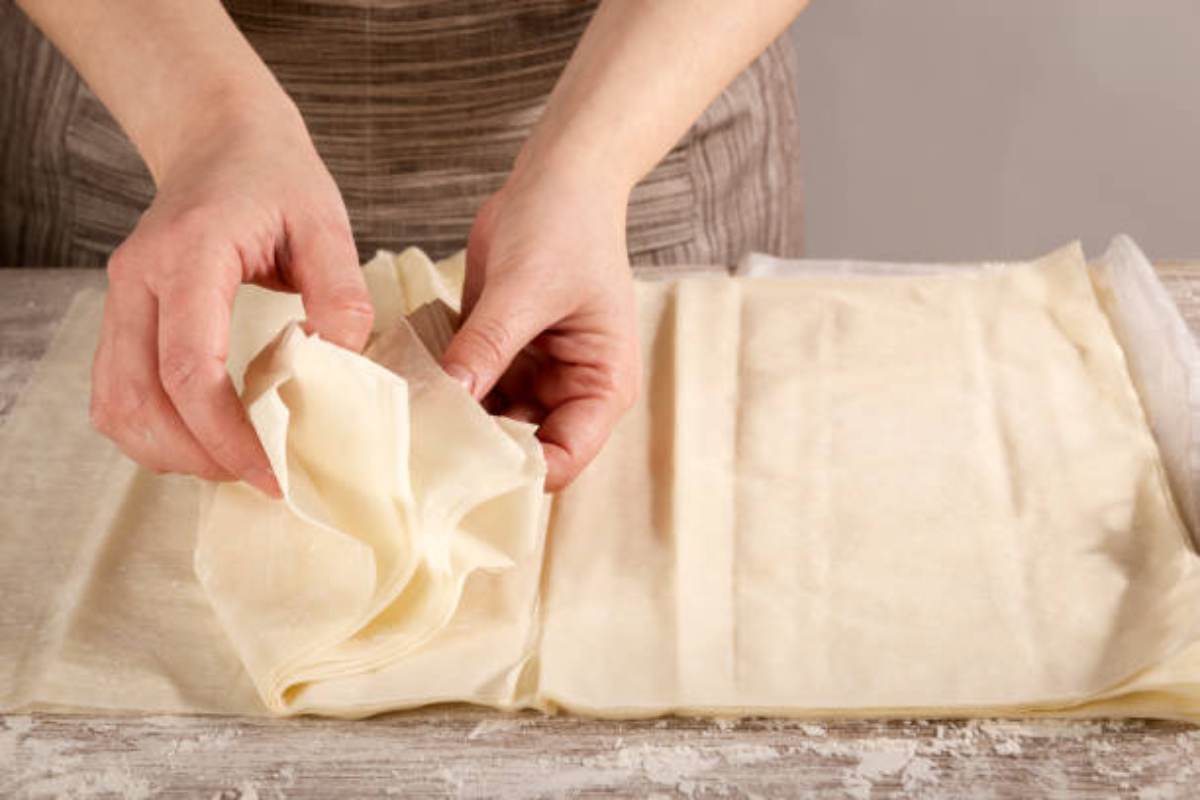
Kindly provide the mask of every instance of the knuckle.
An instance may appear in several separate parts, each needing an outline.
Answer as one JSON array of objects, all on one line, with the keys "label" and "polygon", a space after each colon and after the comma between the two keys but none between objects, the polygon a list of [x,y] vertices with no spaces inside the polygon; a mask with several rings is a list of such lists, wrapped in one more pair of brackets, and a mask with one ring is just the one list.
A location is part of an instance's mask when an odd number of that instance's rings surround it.
[{"label": "knuckle", "polygon": [[623,405],[628,402],[631,391],[630,382],[622,373],[618,366],[610,363],[602,362],[580,369],[574,377],[577,393],[607,399],[617,405]]},{"label": "knuckle", "polygon": [[114,404],[120,419],[145,425],[149,421],[147,413],[153,410],[153,392],[147,387],[134,383],[129,385],[120,401]]},{"label": "knuckle", "polygon": [[148,281],[153,283],[160,293],[165,293],[181,275],[180,255],[185,253],[202,254],[206,257],[223,255],[232,240],[227,229],[223,230],[219,221],[222,216],[216,210],[203,205],[196,205],[174,212],[153,227],[147,234],[144,247],[153,249],[155,265],[148,277]]},{"label": "knuckle", "polygon": [[208,204],[199,204],[164,213],[151,211],[144,215],[132,234],[110,255],[106,266],[111,283],[140,281],[153,290],[161,291],[167,279],[176,273],[173,267],[179,253],[211,250],[213,243],[221,239],[215,234],[221,230],[218,212]]},{"label": "knuckle", "polygon": [[219,366],[215,357],[190,349],[172,349],[163,351],[159,364],[160,378],[163,386],[171,396],[189,393],[203,381],[211,380],[214,376],[214,367]]},{"label": "knuckle", "polygon": [[162,234],[173,239],[179,239],[189,243],[206,236],[216,214],[214,210],[202,204],[195,204],[175,211],[163,221]]},{"label": "knuckle", "polygon": [[353,321],[355,325],[360,325],[365,328],[369,328],[373,325],[375,311],[365,288],[355,285],[335,287],[331,292],[329,299],[330,306],[340,315]]},{"label": "knuckle", "polygon": [[476,321],[460,331],[463,346],[467,348],[475,358],[483,361],[487,366],[498,369],[504,366],[512,338],[505,325],[497,319],[485,318]]},{"label": "knuckle", "polygon": [[285,223],[285,228],[292,237],[304,241],[311,242],[315,239],[323,240],[328,243],[335,243],[341,248],[357,257],[357,250],[354,239],[353,229],[344,206],[339,199],[338,203],[331,205],[327,203],[320,207],[301,211],[288,217]]},{"label": "knuckle", "polygon": [[107,261],[106,270],[111,284],[119,284],[127,282],[136,277],[139,261],[136,255],[136,246],[131,244],[132,239],[125,242],[114,250]]},{"label": "knuckle", "polygon": [[330,236],[341,244],[353,247],[354,243],[353,230],[347,214],[344,209],[339,208],[334,211],[326,214],[321,218],[322,227],[326,234]]},{"label": "knuckle", "polygon": [[239,476],[244,476],[249,473],[255,463],[253,457],[247,453],[245,448],[241,446],[237,433],[226,430],[220,430],[202,439],[201,443],[205,449],[220,467],[226,469]]},{"label": "knuckle", "polygon": [[136,385],[131,385],[122,390],[111,392],[93,392],[89,410],[90,421],[95,429],[111,438],[120,438],[129,437],[144,438],[151,425],[151,416],[154,412],[152,392]]}]

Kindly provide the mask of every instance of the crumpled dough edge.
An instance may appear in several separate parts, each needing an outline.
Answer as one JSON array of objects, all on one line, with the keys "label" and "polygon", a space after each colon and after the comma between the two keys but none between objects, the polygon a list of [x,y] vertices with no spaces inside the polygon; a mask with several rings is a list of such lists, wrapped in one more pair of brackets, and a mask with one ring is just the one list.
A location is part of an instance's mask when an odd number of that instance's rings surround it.
[{"label": "crumpled dough edge", "polygon": [[[288,463],[288,434],[292,420],[290,410],[279,393],[296,377],[294,359],[311,355],[338,360],[351,369],[370,376],[393,393],[397,428],[420,422],[408,418],[406,379],[365,358],[303,333],[297,323],[291,323],[259,354],[247,372],[245,399],[249,416],[264,445],[285,497],[274,502],[241,485],[219,486],[208,503],[196,551],[196,570],[224,627],[231,636],[267,707],[276,714],[289,712],[288,694],[307,681],[371,670],[386,665],[427,642],[452,621],[468,577],[477,570],[497,571],[511,568],[515,554],[506,554],[485,546],[470,546],[466,564],[446,564],[420,619],[410,621],[411,627],[399,641],[383,642],[366,659],[329,661],[329,654],[365,628],[396,601],[409,586],[427,548],[421,545],[422,530],[411,531],[418,543],[412,560],[392,581],[358,597],[354,613],[289,652],[276,652],[271,660],[248,638],[256,635],[237,615],[239,611],[221,596],[227,588],[216,573],[223,569],[213,560],[222,557],[213,536],[254,536],[254,529],[235,532],[213,530],[213,510],[229,503],[280,504],[300,523],[328,541],[324,544],[337,552],[350,572],[371,572],[376,561],[370,547],[329,522],[298,498]],[[478,505],[519,490],[540,496],[545,470],[540,448],[521,440],[533,437],[533,426],[492,419],[471,399],[471,407],[489,422],[522,460],[521,469],[496,484],[495,491],[479,499]],[[426,354],[434,374],[466,396],[466,391],[441,373],[435,362]],[[530,531],[525,546],[535,548],[536,531]],[[398,494],[402,503],[414,501],[401,490]],[[472,509],[458,509],[459,519]]]}]

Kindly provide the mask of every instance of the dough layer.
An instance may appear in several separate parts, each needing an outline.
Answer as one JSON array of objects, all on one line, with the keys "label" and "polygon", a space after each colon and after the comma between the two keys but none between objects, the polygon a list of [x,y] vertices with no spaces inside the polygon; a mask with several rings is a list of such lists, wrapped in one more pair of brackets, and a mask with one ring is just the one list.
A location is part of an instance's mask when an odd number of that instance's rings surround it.
[{"label": "dough layer", "polygon": [[[462,274],[462,257],[435,265],[417,251],[381,255],[365,267],[378,318],[366,356],[350,354],[302,333],[298,298],[247,288],[236,301],[230,368],[288,496],[280,503],[233,484],[218,487],[138,469],[89,428],[83,401],[103,296],[80,296],[31,389],[0,432],[0,642],[0,707],[355,716],[447,700],[626,717],[666,713],[823,715],[1145,715],[1200,719],[1200,574],[1126,360],[1105,310],[1135,307],[1101,303],[1077,245],[1037,261],[909,277],[689,278],[637,286],[645,375],[642,395],[591,468],[552,503],[541,494],[542,459],[531,427],[490,418],[441,372],[432,356],[450,335]],[[1167,363],[1150,336],[1134,355],[1143,381]],[[1129,291],[1115,279],[1105,293]]]}]

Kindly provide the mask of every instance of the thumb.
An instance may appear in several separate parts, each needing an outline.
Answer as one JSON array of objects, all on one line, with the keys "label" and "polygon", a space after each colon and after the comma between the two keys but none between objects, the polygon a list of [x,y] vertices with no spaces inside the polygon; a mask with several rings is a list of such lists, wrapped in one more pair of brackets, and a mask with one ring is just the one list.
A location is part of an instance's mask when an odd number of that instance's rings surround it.
[{"label": "thumb", "polygon": [[523,292],[486,287],[444,352],[441,362],[447,374],[459,381],[477,400],[485,397],[509,366],[520,351],[542,331],[539,315],[532,313]]},{"label": "thumb", "polygon": [[290,243],[289,252],[292,283],[301,294],[308,321],[307,328],[333,343],[358,352],[365,346],[373,324],[374,312],[358,260],[356,250],[348,224],[344,227],[315,223],[296,231]]}]

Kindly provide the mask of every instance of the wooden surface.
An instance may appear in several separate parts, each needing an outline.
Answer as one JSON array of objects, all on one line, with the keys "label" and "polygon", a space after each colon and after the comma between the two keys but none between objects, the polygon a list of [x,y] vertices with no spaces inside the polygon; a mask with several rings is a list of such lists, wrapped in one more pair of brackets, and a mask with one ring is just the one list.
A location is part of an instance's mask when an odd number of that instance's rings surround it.
[{"label": "wooden surface", "polygon": [[[83,796],[247,798],[357,796],[515,797],[602,796],[768,797],[810,794],[855,798],[897,795],[920,797],[1008,797],[1076,796],[1162,798],[1195,796],[1200,790],[1200,728],[1165,722],[873,721],[821,722],[749,719],[712,721],[678,719],[616,723],[532,714],[508,715],[464,707],[441,707],[353,722],[307,719],[286,720],[164,716],[61,716],[41,714],[0,716],[0,796],[35,797]],[[100,271],[0,270],[0,422],[31,375],[75,289],[104,283]],[[1172,264],[1160,270],[1194,330],[1200,330],[1200,265]]]}]

